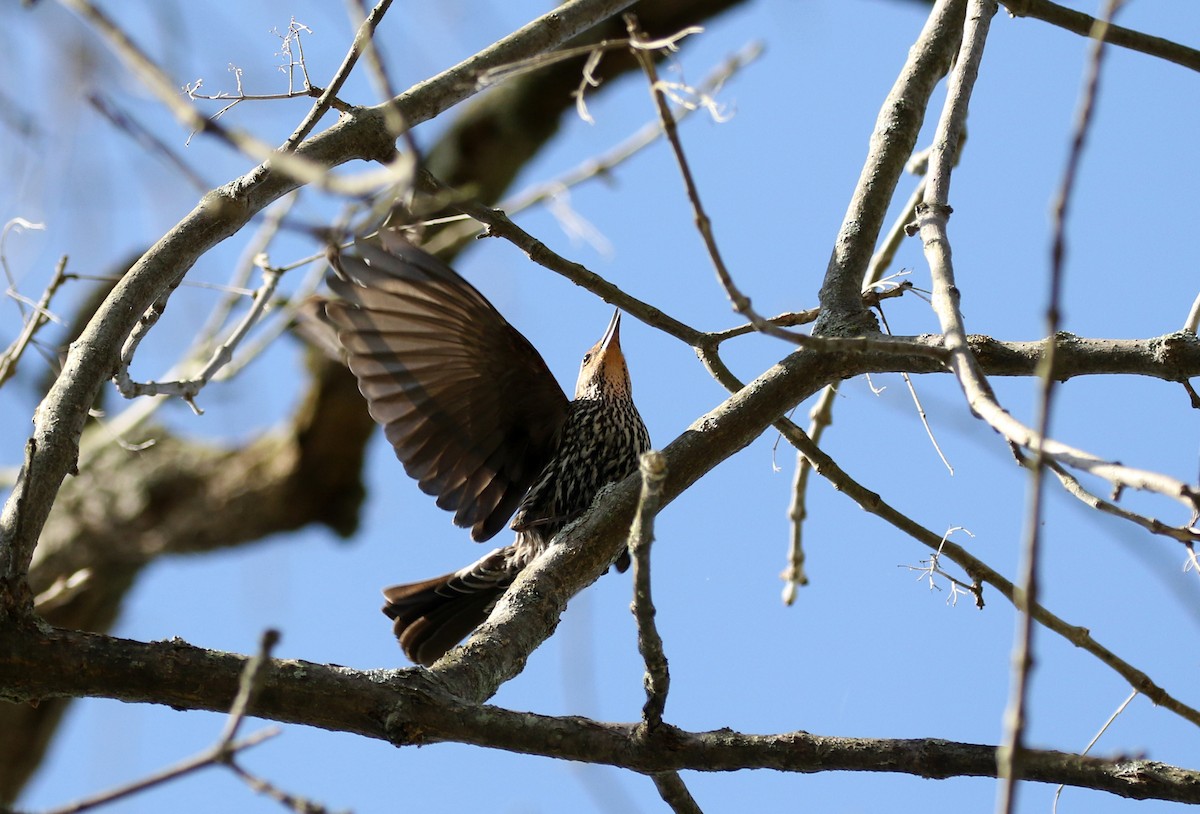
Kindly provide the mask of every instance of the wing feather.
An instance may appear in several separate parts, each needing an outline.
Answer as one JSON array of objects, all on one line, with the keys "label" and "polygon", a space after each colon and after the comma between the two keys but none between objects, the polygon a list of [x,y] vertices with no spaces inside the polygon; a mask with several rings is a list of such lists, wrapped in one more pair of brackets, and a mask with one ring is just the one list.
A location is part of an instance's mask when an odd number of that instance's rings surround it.
[{"label": "wing feather", "polygon": [[474,540],[486,540],[503,528],[549,458],[566,417],[568,400],[538,352],[478,291],[441,261],[396,236],[388,236],[386,248],[360,241],[352,252],[332,252],[329,287],[339,298],[325,303],[325,314],[334,325],[373,418],[380,423],[409,475],[443,508],[455,512],[454,522],[471,528]]}]

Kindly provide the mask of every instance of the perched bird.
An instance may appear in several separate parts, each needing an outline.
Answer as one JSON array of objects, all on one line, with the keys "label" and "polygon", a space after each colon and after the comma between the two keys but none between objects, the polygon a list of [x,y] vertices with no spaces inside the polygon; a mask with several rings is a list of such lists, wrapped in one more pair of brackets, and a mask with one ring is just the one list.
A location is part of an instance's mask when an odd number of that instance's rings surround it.
[{"label": "perched bird", "polygon": [[[406,655],[417,664],[430,665],[485,620],[513,579],[546,548],[556,533],[582,514],[602,487],[636,471],[639,455],[649,448],[649,436],[632,400],[630,379],[619,341],[620,312],[615,313],[601,340],[584,355],[573,400],[569,401],[538,352],[478,291],[441,261],[390,232],[381,246],[359,241],[353,253],[332,251],[329,286],[339,299],[327,301],[324,309],[370,409],[409,475],[480,542],[491,538],[512,518],[515,541],[450,574],[385,589],[384,613],[394,620],[394,631]],[[627,554],[617,565],[622,572],[628,563]]]}]

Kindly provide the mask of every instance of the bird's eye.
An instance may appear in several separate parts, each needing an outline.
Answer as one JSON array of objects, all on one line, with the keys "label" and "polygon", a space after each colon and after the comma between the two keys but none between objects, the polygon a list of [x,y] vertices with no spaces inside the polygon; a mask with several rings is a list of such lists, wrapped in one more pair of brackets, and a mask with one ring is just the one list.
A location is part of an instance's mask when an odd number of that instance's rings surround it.
[{"label": "bird's eye", "polygon": [[582,361],[582,365],[587,365],[592,358],[592,354],[590,351],[584,355]]}]

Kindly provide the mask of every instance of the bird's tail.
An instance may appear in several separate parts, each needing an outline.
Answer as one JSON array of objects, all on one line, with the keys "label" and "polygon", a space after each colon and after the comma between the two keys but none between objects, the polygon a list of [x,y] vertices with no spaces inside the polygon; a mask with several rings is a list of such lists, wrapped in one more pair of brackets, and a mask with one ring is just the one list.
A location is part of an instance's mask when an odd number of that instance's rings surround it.
[{"label": "bird's tail", "polygon": [[386,601],[382,611],[394,621],[394,632],[406,656],[415,663],[429,666],[484,621],[519,571],[513,556],[513,546],[495,550],[471,565],[452,573],[423,581],[393,586],[383,590]]}]

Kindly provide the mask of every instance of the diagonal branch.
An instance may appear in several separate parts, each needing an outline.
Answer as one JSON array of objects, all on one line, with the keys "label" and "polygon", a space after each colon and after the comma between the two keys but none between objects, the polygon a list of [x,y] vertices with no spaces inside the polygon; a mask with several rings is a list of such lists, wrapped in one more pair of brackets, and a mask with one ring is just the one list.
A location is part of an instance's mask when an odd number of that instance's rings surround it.
[{"label": "diagonal branch", "polygon": [[[914,231],[919,231],[934,285],[932,305],[943,332],[945,347],[950,353],[950,367],[958,380],[972,413],[986,422],[1012,444],[1025,449],[1040,451],[1046,458],[1110,481],[1116,490],[1130,488],[1157,493],[1175,500],[1193,512],[1200,508],[1200,488],[1160,473],[1126,466],[1045,437],[1016,419],[1000,405],[970,345],[960,307],[960,290],[956,283],[947,227],[952,210],[948,202],[950,174],[966,115],[966,94],[957,94],[947,99],[947,110],[939,124],[930,162],[925,200],[919,207]],[[1054,376],[1060,378],[1056,360]]]},{"label": "diagonal branch", "polygon": [[[1116,25],[1109,27],[1104,36],[1106,42],[1163,59],[1200,72],[1200,51],[1173,41]],[[1098,20],[1092,16],[1046,0],[1002,0],[1012,16],[1027,16],[1039,19],[1086,37],[1094,37]]]},{"label": "diagonal branch", "polygon": [[[879,495],[849,475],[801,429],[788,419],[782,418],[773,424],[795,448],[811,463],[814,470],[861,507],[958,565],[973,581],[972,591],[982,607],[982,584],[989,584],[1011,603],[1016,604],[1017,587],[1001,574],[960,546],[920,525],[888,503]],[[1146,674],[1098,642],[1086,627],[1071,624],[1035,602],[1030,611],[1037,622],[1092,655],[1158,706],[1167,709],[1200,727],[1200,710],[1181,702],[1157,684]],[[732,392],[744,391],[747,387],[716,358],[711,360],[714,373],[723,386]]]},{"label": "diagonal branch", "polygon": [[837,237],[819,294],[822,311],[813,332],[829,336],[850,336],[878,332],[878,327],[860,299],[862,284],[897,184],[916,143],[933,89],[950,65],[961,35],[966,4],[965,0],[938,0],[878,116],[865,163]]}]

